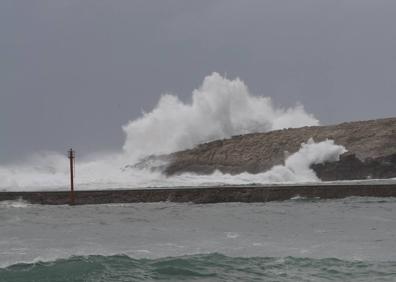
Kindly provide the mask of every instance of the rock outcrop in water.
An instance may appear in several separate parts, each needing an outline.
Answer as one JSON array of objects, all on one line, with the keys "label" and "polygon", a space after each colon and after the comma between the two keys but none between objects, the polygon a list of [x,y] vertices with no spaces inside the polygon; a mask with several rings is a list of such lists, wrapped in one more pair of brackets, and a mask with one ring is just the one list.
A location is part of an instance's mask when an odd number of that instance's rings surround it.
[{"label": "rock outcrop in water", "polygon": [[236,174],[244,172],[257,173],[267,171],[275,165],[283,164],[286,157],[299,150],[301,144],[311,138],[318,142],[328,139],[333,139],[336,144],[343,145],[348,151],[336,162],[320,164],[312,166],[320,179],[325,180],[343,180],[377,178],[389,178],[396,177],[396,118],[374,120],[343,123],[338,125],[305,127],[280,130],[264,133],[258,133],[236,136],[229,139],[214,141],[200,145],[193,149],[177,152],[170,155],[170,162],[164,170],[167,175],[179,174],[185,172],[192,172],[200,174],[209,174],[217,170],[225,173]]}]

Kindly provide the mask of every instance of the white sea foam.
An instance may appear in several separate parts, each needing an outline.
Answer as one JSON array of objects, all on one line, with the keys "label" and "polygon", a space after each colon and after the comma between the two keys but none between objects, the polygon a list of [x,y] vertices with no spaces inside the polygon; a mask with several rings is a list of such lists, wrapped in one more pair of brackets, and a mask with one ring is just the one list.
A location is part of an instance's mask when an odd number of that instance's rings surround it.
[{"label": "white sea foam", "polygon": [[0,201],[0,208],[26,208],[30,206],[31,205],[27,202],[20,199],[21,200],[9,201]]},{"label": "white sea foam", "polygon": [[[89,160],[78,160],[76,164],[76,183],[80,189],[124,188],[170,186],[201,185],[219,183],[232,183],[236,184],[255,183],[313,181],[319,181],[309,166],[314,163],[335,160],[345,149],[330,140],[318,143],[310,141],[297,152],[288,158],[283,166],[276,166],[267,172],[254,175],[246,173],[232,176],[217,172],[211,175],[203,176],[188,174],[167,178],[158,171],[154,172],[149,169],[140,169],[134,168],[124,169],[126,165],[132,165],[145,156],[168,153],[193,147],[202,142],[230,137],[234,135],[256,132],[264,132],[277,129],[319,124],[318,120],[304,110],[303,106],[299,104],[294,107],[285,109],[274,107],[269,97],[251,95],[246,85],[239,79],[230,80],[214,73],[204,79],[202,86],[192,93],[192,103],[184,103],[175,96],[167,94],[162,96],[157,106],[150,112],[144,114],[139,119],[128,122],[123,128],[126,138],[123,148],[119,153],[98,156]],[[56,152],[41,152],[32,156],[22,163],[0,166],[0,190],[11,190],[64,189],[68,184],[68,160],[65,156]]]},{"label": "white sea foam", "polygon": [[341,154],[345,153],[346,149],[340,145],[336,145],[333,140],[327,140],[317,143],[316,144],[312,138],[307,143],[303,143],[298,151],[288,157],[285,161],[284,165],[279,165],[275,166],[269,171],[257,174],[243,173],[235,175],[224,174],[218,171],[210,175],[183,174],[173,178],[173,181],[183,183],[196,183],[196,182],[212,184],[213,183],[247,184],[288,183],[315,182],[320,180],[311,168],[311,165],[329,161],[329,162],[338,160]]}]

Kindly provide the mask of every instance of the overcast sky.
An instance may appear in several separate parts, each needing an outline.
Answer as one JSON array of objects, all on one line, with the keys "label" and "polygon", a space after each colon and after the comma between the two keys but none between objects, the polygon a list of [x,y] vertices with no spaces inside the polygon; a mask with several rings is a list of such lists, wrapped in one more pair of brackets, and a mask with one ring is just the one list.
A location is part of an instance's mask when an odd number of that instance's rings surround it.
[{"label": "overcast sky", "polygon": [[233,78],[238,76],[245,81],[252,93],[271,96],[277,105],[290,106],[299,101],[324,124],[346,121],[396,116],[396,1],[370,0],[256,0],[191,1],[72,0],[0,0],[0,164],[21,158],[37,150],[54,150],[62,152],[71,146],[84,153],[121,148],[124,138],[121,125],[140,116],[142,110],[149,111],[154,107],[161,93],[173,92],[188,102],[193,89],[199,87],[204,77],[215,71]]}]

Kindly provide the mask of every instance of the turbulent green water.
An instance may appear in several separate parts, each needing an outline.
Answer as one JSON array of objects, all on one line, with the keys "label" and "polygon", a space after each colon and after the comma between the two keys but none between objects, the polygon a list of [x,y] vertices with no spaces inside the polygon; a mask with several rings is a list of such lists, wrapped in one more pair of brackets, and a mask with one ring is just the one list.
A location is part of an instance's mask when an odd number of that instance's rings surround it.
[{"label": "turbulent green water", "polygon": [[23,202],[0,202],[0,282],[30,282],[93,281],[97,282],[140,281],[317,281],[396,281],[396,198],[355,198],[328,200],[295,198],[289,201],[262,203],[224,203],[200,205],[171,203],[92,205],[80,206],[49,206],[33,205]]},{"label": "turbulent green water", "polygon": [[318,259],[287,257],[283,259],[266,257],[240,258],[229,257],[219,254],[209,254],[156,259],[132,259],[126,256],[101,256],[73,257],[69,259],[63,259],[52,262],[29,264],[17,264],[0,270],[0,281],[13,281],[17,282],[34,281],[62,282],[71,281],[77,282],[82,281],[188,281],[192,280],[199,281],[396,281],[396,262],[372,262],[350,261],[335,259]]}]

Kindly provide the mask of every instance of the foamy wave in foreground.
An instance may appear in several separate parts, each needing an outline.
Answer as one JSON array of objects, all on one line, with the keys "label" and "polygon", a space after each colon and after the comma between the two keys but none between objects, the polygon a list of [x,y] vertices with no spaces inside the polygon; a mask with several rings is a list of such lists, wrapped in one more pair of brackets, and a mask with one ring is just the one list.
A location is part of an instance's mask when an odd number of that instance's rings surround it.
[{"label": "foamy wave in foreground", "polygon": [[[0,268],[23,262],[30,263],[49,261],[76,256],[101,255],[106,256],[124,254],[135,259],[154,259],[215,252],[230,256],[247,257],[282,257],[291,256],[317,258],[335,258],[353,260],[396,261],[396,247],[394,240],[396,225],[394,218],[394,211],[396,207],[396,198],[377,198],[353,197],[345,199],[335,199],[331,201],[315,199],[295,199],[288,201],[261,203],[223,203],[198,205],[186,203],[142,203],[126,204],[62,206],[42,205],[28,205],[23,207],[17,202],[0,205],[1,223],[0,250]],[[15,281],[11,279],[0,278],[0,281]]]},{"label": "foamy wave in foreground", "polygon": [[[288,158],[283,166],[277,166],[265,173],[254,175],[246,173],[234,176],[215,173],[209,176],[200,176],[189,174],[167,178],[159,172],[154,172],[149,169],[123,169],[128,165],[136,163],[140,158],[155,154],[164,154],[193,147],[200,143],[230,137],[234,135],[256,132],[264,132],[277,129],[318,124],[318,120],[306,112],[301,104],[287,109],[273,107],[270,97],[256,96],[250,94],[247,87],[240,79],[230,80],[214,73],[204,79],[202,86],[192,93],[192,103],[184,103],[173,95],[163,95],[155,108],[138,119],[130,122],[123,127],[126,137],[122,152],[115,154],[101,155],[89,160],[78,159],[76,167],[76,183],[83,189],[118,188],[148,187],[188,185],[203,185],[207,183],[228,183],[239,184],[252,183],[318,181],[313,171],[309,169],[309,164],[336,159],[345,149],[329,141],[318,143],[311,141],[301,147],[299,152]],[[0,190],[11,190],[62,189],[68,185],[68,160],[64,155],[54,152],[38,152],[22,163],[0,166]]]}]

